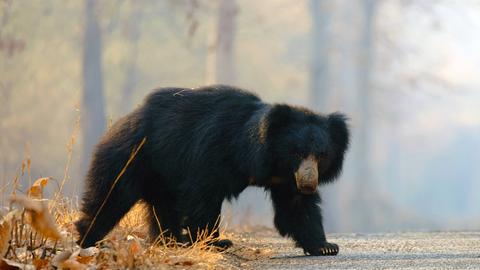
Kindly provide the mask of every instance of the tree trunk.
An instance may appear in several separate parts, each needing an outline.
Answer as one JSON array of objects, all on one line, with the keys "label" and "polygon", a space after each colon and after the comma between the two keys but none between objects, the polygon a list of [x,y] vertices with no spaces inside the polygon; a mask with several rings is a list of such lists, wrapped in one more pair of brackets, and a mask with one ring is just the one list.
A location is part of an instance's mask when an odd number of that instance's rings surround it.
[{"label": "tree trunk", "polygon": [[103,81],[101,64],[102,56],[102,47],[101,34],[97,20],[96,7],[96,0],[85,0],[85,7],[84,43],[83,52],[83,75],[82,118],[83,148],[82,169],[85,171],[88,165],[93,147],[98,141],[105,129],[106,125],[106,119],[104,107]]},{"label": "tree trunk", "polygon": [[219,83],[226,84],[233,84],[235,81],[234,44],[236,24],[236,19],[237,9],[235,0],[220,0],[218,11],[218,18],[216,26],[216,29],[209,45],[207,59],[207,74],[206,78],[207,84]]},{"label": "tree trunk", "polygon": [[374,22],[375,16],[376,4],[376,0],[363,0],[362,6],[363,10],[363,23],[361,33],[359,46],[358,77],[358,111],[356,127],[357,129],[355,144],[356,151],[354,154],[356,168],[355,169],[356,177],[355,182],[356,184],[354,190],[357,195],[352,203],[354,207],[352,210],[357,214],[356,218],[361,228],[369,229],[376,224],[372,224],[373,220],[372,212],[375,211],[371,207],[369,211],[365,211],[365,206],[370,204],[376,200],[375,196],[376,192],[371,192],[374,185],[371,170],[371,154],[372,150],[370,138],[373,134],[369,131],[373,130],[371,126],[372,116],[370,111],[371,103],[371,71],[373,63]]},{"label": "tree trunk", "polygon": [[310,0],[309,4],[309,8],[312,21],[311,32],[311,45],[310,90],[310,106],[319,111],[326,111],[329,100],[328,81],[328,67],[329,63],[328,54],[328,39],[329,41],[328,30],[330,16],[326,6],[326,1],[322,0]]}]

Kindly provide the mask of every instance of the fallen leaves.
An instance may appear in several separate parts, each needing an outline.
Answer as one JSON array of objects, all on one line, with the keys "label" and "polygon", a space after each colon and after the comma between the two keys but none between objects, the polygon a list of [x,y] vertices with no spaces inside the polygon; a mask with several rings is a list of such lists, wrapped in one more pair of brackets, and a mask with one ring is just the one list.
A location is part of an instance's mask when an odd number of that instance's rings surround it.
[{"label": "fallen leaves", "polygon": [[37,258],[33,259],[33,264],[37,270],[44,269],[48,269],[48,266],[50,262],[50,260],[46,259]]},{"label": "fallen leaves", "polygon": [[78,270],[82,270],[87,269],[87,267],[86,265],[81,263],[74,259],[68,259],[60,264],[59,267],[62,269]]},{"label": "fallen leaves", "polygon": [[11,227],[12,229],[11,222],[12,218],[13,220],[14,212],[12,211],[7,214],[0,222],[0,258],[3,258],[8,250],[9,244],[11,237]]},{"label": "fallen leaves", "polygon": [[59,253],[54,257],[52,258],[51,263],[52,265],[56,267],[60,267],[60,264],[67,260],[71,257],[73,253],[70,251],[64,251],[60,253]]},{"label": "fallen leaves", "polygon": [[49,211],[48,206],[48,201],[44,200],[37,200],[29,198],[25,196],[19,195],[12,195],[11,200],[12,203],[16,203],[24,207],[27,214],[28,220],[34,229],[45,237],[50,238],[54,240],[59,240],[63,238],[59,231],[57,226],[55,220]]},{"label": "fallen leaves", "polygon": [[1,259],[0,262],[0,270],[34,270],[36,269],[34,265],[28,264],[24,264],[16,262],[11,260],[5,259]]},{"label": "fallen leaves", "polygon": [[80,251],[80,249],[72,253],[72,252],[68,251],[65,251],[57,255],[52,259],[51,264],[56,267],[61,269],[80,270],[87,269],[87,264],[81,263],[78,259]]},{"label": "fallen leaves", "polygon": [[147,241],[148,228],[144,218],[146,208],[141,205],[133,209],[129,215],[102,243],[102,248],[92,247],[83,250],[75,243],[77,233],[72,224],[78,214],[70,200],[63,197],[57,200],[49,200],[44,197],[44,189],[52,178],[38,178],[26,191],[24,196],[18,192],[10,197],[11,205],[7,209],[12,209],[12,205],[17,208],[0,217],[0,270],[35,269],[39,270],[48,269],[69,269],[73,270],[96,269],[136,269],[169,268],[209,269],[218,268],[219,264],[223,257],[222,253],[214,252],[206,245],[207,241],[203,241],[187,247],[173,243],[168,239],[160,240],[156,246]]},{"label": "fallen leaves", "polygon": [[129,243],[128,250],[130,254],[134,256],[138,254],[142,251],[142,248],[140,242],[136,237],[132,236],[128,235],[130,236],[127,236],[127,240]]},{"label": "fallen leaves", "polygon": [[37,179],[29,189],[27,195],[28,193],[28,197],[38,199],[42,199],[43,197],[43,189],[48,183],[51,178],[52,177],[43,177],[45,178],[41,178]]}]

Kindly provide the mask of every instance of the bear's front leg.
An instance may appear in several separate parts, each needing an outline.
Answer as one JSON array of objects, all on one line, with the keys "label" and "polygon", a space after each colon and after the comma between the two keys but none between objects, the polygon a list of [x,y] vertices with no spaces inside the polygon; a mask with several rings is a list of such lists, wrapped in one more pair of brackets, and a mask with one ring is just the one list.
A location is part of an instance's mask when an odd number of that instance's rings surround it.
[{"label": "bear's front leg", "polygon": [[333,256],[338,254],[339,250],[338,245],[327,242],[322,222],[322,217],[319,205],[320,201],[320,197],[318,193],[307,195],[301,194],[292,188],[284,186],[271,187],[271,196],[275,213],[274,222],[275,226],[281,235],[293,238],[297,245],[303,249],[305,254],[316,256]]}]

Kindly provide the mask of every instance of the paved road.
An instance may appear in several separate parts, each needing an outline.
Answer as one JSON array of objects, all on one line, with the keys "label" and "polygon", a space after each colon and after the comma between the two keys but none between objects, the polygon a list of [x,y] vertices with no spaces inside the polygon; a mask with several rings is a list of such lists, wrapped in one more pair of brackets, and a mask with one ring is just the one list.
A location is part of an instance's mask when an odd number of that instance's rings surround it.
[{"label": "paved road", "polygon": [[235,247],[226,255],[236,261],[239,268],[252,269],[377,269],[480,269],[480,232],[444,232],[410,233],[372,234],[332,234],[327,236],[330,241],[336,243],[340,246],[340,252],[338,256],[332,257],[311,257],[303,256],[303,252],[299,248],[295,248],[291,241],[278,237],[273,231],[263,231],[259,232],[235,234]]}]

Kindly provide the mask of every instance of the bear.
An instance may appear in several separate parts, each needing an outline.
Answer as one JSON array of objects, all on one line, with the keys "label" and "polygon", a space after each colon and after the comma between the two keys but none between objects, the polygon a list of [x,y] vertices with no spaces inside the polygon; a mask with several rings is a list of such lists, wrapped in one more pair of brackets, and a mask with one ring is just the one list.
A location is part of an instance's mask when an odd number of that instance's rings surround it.
[{"label": "bear", "polygon": [[[257,186],[270,193],[274,214],[274,224],[280,235],[292,238],[298,247],[302,248],[306,255],[336,255],[339,251],[338,245],[327,242],[322,222],[318,186],[334,181],[341,172],[345,153],[349,145],[349,131],[346,117],[339,113],[323,115],[304,108],[282,104],[271,104],[263,102],[258,96],[246,90],[224,85],[216,85],[196,88],[160,88],[151,93],[139,107],[116,122],[101,139],[95,149],[85,181],[85,190],[82,198],[80,218],[75,224],[80,236],[79,244],[83,247],[91,246],[106,236],[135,203],[142,201],[148,205],[148,215],[151,240],[163,233],[182,243],[195,242],[201,230],[206,230],[215,237],[208,243],[224,250],[232,245],[232,241],[219,238],[218,226],[223,201],[235,199],[247,186]],[[190,238],[185,236],[186,229],[190,234]]]}]

